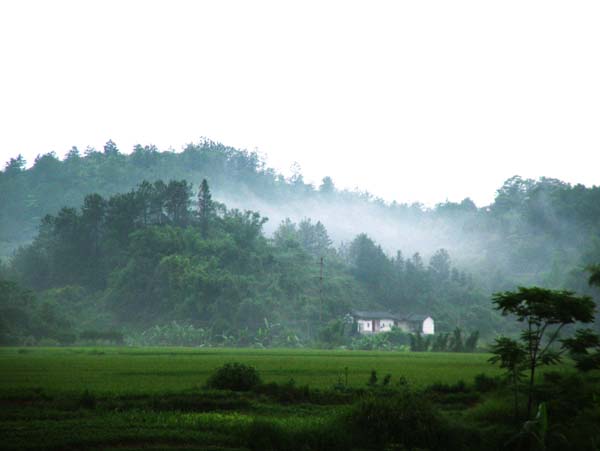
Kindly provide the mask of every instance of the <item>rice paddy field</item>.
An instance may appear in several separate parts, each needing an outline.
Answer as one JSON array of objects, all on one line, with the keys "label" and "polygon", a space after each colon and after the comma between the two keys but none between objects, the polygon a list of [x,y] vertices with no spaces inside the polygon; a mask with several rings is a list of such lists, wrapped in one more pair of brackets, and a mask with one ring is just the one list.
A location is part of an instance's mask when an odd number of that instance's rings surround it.
[{"label": "rice paddy field", "polygon": [[[491,407],[494,413],[505,407],[469,389],[463,390],[460,380],[471,386],[476,375],[483,373],[493,378],[501,372],[487,362],[489,354],[428,353],[267,349],[133,348],[120,347],[66,348],[0,348],[0,449],[97,450],[183,449],[216,450],[310,450],[363,449],[348,445],[348,430],[335,424],[366,393],[376,390],[382,398],[408,387],[414,392],[437,383],[444,391],[454,384],[458,387],[442,394],[437,407],[449,418],[467,418],[471,409],[484,416]],[[255,366],[263,382],[259,389],[247,392],[206,389],[205,382],[215,370],[230,361]],[[378,373],[377,387],[366,388],[373,369]],[[388,386],[380,383],[388,373],[392,376]]]},{"label": "rice paddy field", "polygon": [[265,382],[285,383],[292,379],[298,384],[318,388],[329,388],[341,378],[345,381],[347,368],[348,386],[363,387],[374,369],[379,375],[392,374],[392,381],[402,376],[414,385],[428,385],[435,382],[454,383],[460,380],[470,381],[478,373],[498,374],[498,370],[487,362],[488,354],[429,353],[309,350],[301,349],[245,349],[143,348],[0,348],[0,391],[5,392],[22,389],[42,389],[49,392],[64,392],[88,390],[98,393],[148,394],[193,389],[202,386],[212,371],[227,362],[238,362],[252,365],[257,369]]}]

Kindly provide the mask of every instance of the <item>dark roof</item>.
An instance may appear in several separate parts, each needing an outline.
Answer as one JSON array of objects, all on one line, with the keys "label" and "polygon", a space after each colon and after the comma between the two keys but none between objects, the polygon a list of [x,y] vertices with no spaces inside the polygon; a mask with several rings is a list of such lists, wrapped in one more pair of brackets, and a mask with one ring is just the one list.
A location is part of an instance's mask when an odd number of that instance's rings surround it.
[{"label": "dark roof", "polygon": [[403,319],[407,321],[423,321],[429,317],[431,316],[429,315],[423,314],[409,313],[411,314],[403,315]]},{"label": "dark roof", "polygon": [[389,312],[383,311],[362,311],[354,310],[350,313],[355,317],[363,319],[392,319],[401,321],[416,322],[422,322],[431,315],[411,313],[407,314],[394,314]]},{"label": "dark roof", "polygon": [[383,311],[359,311],[355,310],[351,312],[353,316],[364,319],[392,319],[399,320],[400,318],[398,315]]}]

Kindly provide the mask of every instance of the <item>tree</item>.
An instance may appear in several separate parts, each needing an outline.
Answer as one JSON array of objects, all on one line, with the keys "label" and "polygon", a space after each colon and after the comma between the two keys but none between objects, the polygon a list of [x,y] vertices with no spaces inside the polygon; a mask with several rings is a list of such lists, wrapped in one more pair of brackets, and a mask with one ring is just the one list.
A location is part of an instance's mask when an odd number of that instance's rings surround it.
[{"label": "tree", "polygon": [[[574,337],[562,340],[562,344],[568,351],[575,362],[576,368],[581,371],[588,371],[600,368],[600,335],[589,329],[583,329],[577,331]],[[587,268],[591,275],[589,279],[589,284],[600,286],[600,265],[591,265]]]},{"label": "tree", "polygon": [[5,166],[4,173],[10,176],[20,173],[24,171],[26,166],[26,161],[20,153],[15,160],[15,158],[11,158]]},{"label": "tree", "polygon": [[296,224],[292,222],[290,218],[286,218],[286,219],[282,221],[273,235],[273,239],[276,246],[280,247],[293,246],[298,246],[298,233]]},{"label": "tree", "polygon": [[433,274],[436,279],[443,282],[447,280],[450,276],[451,265],[450,264],[450,257],[448,253],[445,249],[439,249],[430,259],[429,265],[429,269]]},{"label": "tree", "polygon": [[527,352],[524,346],[517,341],[506,337],[501,337],[496,339],[494,344],[491,348],[491,353],[495,355],[488,360],[492,363],[500,363],[500,368],[506,369],[506,376],[513,388],[514,398],[514,411],[515,421],[518,417],[518,387],[519,383],[523,377],[523,373],[526,367]]},{"label": "tree", "polygon": [[327,176],[322,179],[322,183],[319,187],[319,191],[323,194],[328,195],[333,194],[335,191],[335,186],[333,181],[331,177]]},{"label": "tree", "polygon": [[543,365],[558,363],[560,359],[560,352],[554,351],[551,347],[558,337],[560,331],[565,325],[577,322],[589,323],[593,321],[595,304],[589,296],[575,296],[573,292],[562,290],[552,290],[536,287],[519,287],[517,292],[494,293],[493,300],[496,309],[501,311],[503,315],[511,314],[516,316],[518,321],[526,324],[527,328],[521,332],[521,342],[526,352],[526,362],[529,373],[527,415],[530,417],[531,413],[536,368]]},{"label": "tree", "polygon": [[477,343],[479,338],[479,331],[476,330],[471,333],[466,339],[464,343],[464,351],[467,352],[475,352],[477,347]]},{"label": "tree", "polygon": [[205,240],[207,238],[210,221],[215,211],[215,207],[212,198],[207,180],[203,179],[200,186],[198,194],[198,199],[197,214],[199,222],[201,235]]},{"label": "tree", "polygon": [[115,143],[111,140],[110,140],[105,143],[103,150],[106,156],[117,155],[119,154],[119,150]]},{"label": "tree", "polygon": [[100,239],[107,206],[107,202],[99,194],[95,193],[86,196],[82,208],[82,216],[81,220],[87,234],[87,239],[91,245],[92,257],[97,258],[99,251]]},{"label": "tree", "polygon": [[456,327],[453,332],[448,347],[450,352],[464,352],[464,345],[463,341],[462,330],[458,327]]},{"label": "tree", "polygon": [[600,264],[596,264],[594,265],[590,265],[587,270],[591,273],[588,281],[589,285],[595,285],[599,287],[600,287]]},{"label": "tree", "polygon": [[[591,329],[581,329],[576,332],[574,337],[562,340],[563,345],[568,351],[575,362],[575,365],[578,370],[585,372],[595,369],[600,368],[600,336],[592,331]],[[593,349],[593,353],[589,351]]]},{"label": "tree", "polygon": [[168,216],[172,223],[177,226],[184,226],[188,223],[190,198],[191,194],[191,186],[184,180],[171,180],[166,187],[165,194],[165,208]]},{"label": "tree", "polygon": [[304,219],[298,224],[297,237],[299,242],[305,251],[314,256],[323,256],[327,251],[332,243],[323,224],[319,221],[313,225],[310,219]]}]

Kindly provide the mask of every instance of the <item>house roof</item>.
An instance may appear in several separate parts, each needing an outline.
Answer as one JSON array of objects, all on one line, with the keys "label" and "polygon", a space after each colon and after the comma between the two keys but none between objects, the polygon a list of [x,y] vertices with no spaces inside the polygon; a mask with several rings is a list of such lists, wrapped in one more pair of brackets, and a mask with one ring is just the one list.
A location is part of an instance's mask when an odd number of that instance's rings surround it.
[{"label": "house roof", "polygon": [[405,314],[394,314],[389,312],[383,311],[362,311],[354,310],[350,313],[355,317],[363,319],[392,319],[402,321],[417,322],[421,322],[430,317],[430,315],[413,313]]},{"label": "house roof", "polygon": [[367,319],[393,319],[398,320],[401,318],[397,315],[393,314],[389,312],[381,311],[361,311],[353,310],[352,315],[358,318]]},{"label": "house roof", "polygon": [[423,314],[409,313],[411,314],[403,315],[403,319],[407,321],[419,321],[421,322],[431,316],[429,315]]}]

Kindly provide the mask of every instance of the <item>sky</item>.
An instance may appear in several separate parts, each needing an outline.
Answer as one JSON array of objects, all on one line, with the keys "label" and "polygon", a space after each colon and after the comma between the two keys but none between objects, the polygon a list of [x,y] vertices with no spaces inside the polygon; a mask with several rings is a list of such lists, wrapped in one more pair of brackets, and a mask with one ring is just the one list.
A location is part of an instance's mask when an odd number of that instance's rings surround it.
[{"label": "sky", "polygon": [[179,151],[186,144],[204,137],[235,147],[258,151],[270,166],[287,175],[296,161],[307,180],[317,185],[324,176],[331,176],[339,188],[366,190],[389,201],[434,203],[472,198],[479,206],[490,204],[503,181],[516,174],[533,178],[545,176],[588,185],[600,185],[600,2],[594,1],[329,1],[51,1],[0,1],[0,163],[22,153],[31,165],[36,155],[54,151],[61,157],[73,146],[101,148],[111,138],[126,154],[138,143]]}]

